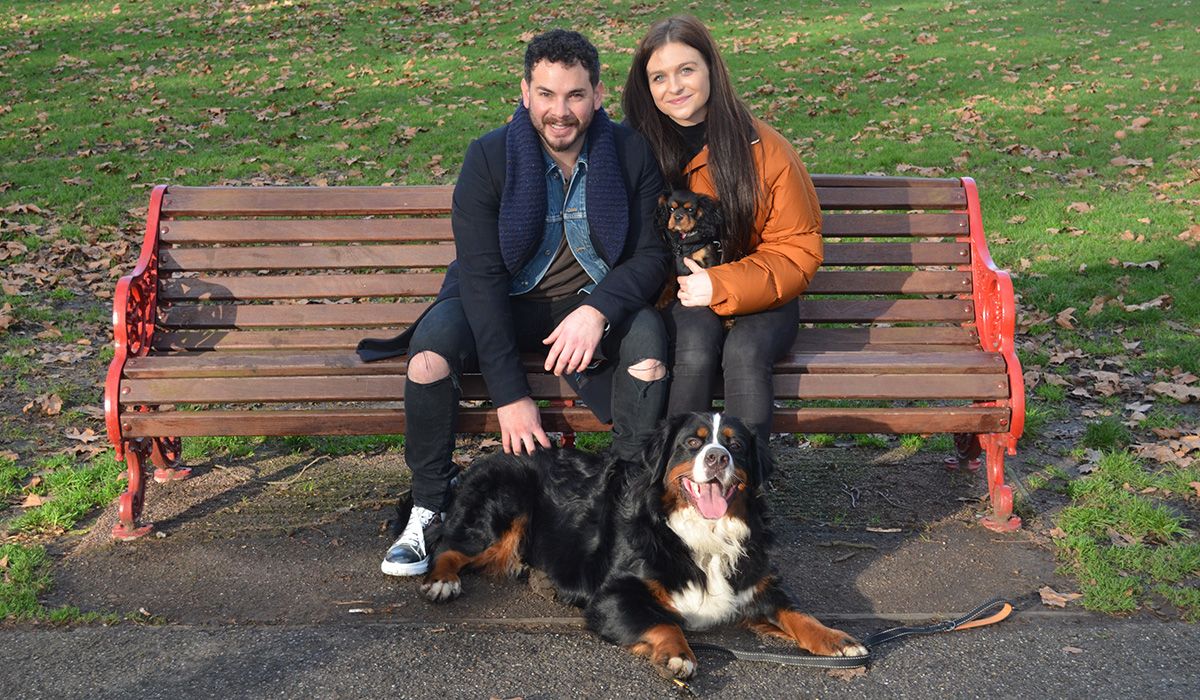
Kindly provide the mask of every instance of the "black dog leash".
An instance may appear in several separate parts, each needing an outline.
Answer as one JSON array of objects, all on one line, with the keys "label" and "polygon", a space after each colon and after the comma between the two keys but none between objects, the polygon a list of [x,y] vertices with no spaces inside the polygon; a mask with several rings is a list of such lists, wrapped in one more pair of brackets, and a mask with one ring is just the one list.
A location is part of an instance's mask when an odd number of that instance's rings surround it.
[{"label": "black dog leash", "polygon": [[904,626],[890,628],[870,635],[860,641],[868,650],[868,654],[860,656],[835,657],[804,654],[750,651],[731,649],[713,644],[701,643],[691,644],[693,650],[715,651],[731,655],[738,660],[768,662],[797,666],[830,669],[842,669],[862,667],[871,661],[873,648],[881,644],[912,635],[939,633],[990,625],[1006,619],[1014,611],[1010,601],[998,598],[984,603],[958,618],[924,626]]}]

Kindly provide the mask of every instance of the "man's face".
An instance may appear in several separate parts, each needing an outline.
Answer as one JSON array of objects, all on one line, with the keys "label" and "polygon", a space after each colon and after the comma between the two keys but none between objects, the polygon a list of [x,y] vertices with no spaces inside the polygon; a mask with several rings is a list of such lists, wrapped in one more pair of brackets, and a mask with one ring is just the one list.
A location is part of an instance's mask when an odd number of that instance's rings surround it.
[{"label": "man's face", "polygon": [[556,156],[576,157],[582,147],[584,137],[596,111],[602,104],[603,85],[591,86],[587,69],[578,64],[570,66],[543,60],[534,65],[529,81],[521,79],[522,102],[529,111],[532,124],[548,150]]}]

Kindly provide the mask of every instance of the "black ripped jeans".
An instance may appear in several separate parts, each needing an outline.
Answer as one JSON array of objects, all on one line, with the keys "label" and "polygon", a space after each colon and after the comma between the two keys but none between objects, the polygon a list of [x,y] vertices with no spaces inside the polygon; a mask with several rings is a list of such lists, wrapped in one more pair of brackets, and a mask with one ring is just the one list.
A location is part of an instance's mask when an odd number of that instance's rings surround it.
[{"label": "black ripped jeans", "polygon": [[723,374],[725,412],[740,418],[755,430],[762,440],[769,439],[774,400],[772,377],[774,363],[790,349],[797,335],[799,314],[797,301],[793,300],[777,308],[736,317],[733,326],[727,333],[720,317],[707,307],[685,307],[675,300],[662,312],[667,328],[670,347],[671,384],[668,405],[668,414],[711,410],[718,374]]},{"label": "black ripped jeans", "polygon": [[[446,508],[449,482],[457,470],[451,459],[455,443],[455,425],[461,393],[460,379],[464,372],[478,372],[477,348],[459,298],[441,300],[424,316],[414,332],[408,351],[410,359],[423,351],[431,351],[446,359],[451,369],[450,377],[427,384],[405,381],[406,434],[405,459],[412,472],[412,491],[415,504],[436,511]],[[574,388],[587,381],[611,381],[610,406],[613,428],[613,451],[624,459],[637,459],[663,413],[667,395],[666,379],[644,381],[631,376],[628,368],[646,360],[666,361],[666,334],[659,314],[648,306],[607,330],[594,357],[603,360],[601,369],[566,378]],[[556,301],[530,301],[515,297],[510,300],[519,350],[544,354],[547,348],[541,343],[565,317],[587,299],[586,295],[580,294]],[[606,412],[592,407],[603,420]]]}]

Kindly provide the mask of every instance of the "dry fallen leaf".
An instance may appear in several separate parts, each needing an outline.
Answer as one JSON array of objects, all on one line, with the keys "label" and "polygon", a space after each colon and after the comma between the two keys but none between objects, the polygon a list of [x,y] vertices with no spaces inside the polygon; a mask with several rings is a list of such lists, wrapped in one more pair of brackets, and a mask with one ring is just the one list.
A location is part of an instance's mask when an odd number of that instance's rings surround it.
[{"label": "dry fallen leaf", "polygon": [[1094,207],[1088,203],[1084,202],[1073,202],[1067,206],[1066,210],[1070,212],[1085,213],[1093,211]]},{"label": "dry fallen leaf", "polygon": [[1050,606],[1065,608],[1068,602],[1075,600],[1082,597],[1082,593],[1060,593],[1047,585],[1038,590],[1043,604]]},{"label": "dry fallen leaf", "polygon": [[90,428],[81,431],[76,428],[70,428],[63,433],[69,439],[87,443],[93,442],[102,439],[103,436],[97,434]]},{"label": "dry fallen leaf", "polygon": [[45,498],[37,494],[29,493],[21,504],[21,508],[29,508],[40,507],[46,502]]}]

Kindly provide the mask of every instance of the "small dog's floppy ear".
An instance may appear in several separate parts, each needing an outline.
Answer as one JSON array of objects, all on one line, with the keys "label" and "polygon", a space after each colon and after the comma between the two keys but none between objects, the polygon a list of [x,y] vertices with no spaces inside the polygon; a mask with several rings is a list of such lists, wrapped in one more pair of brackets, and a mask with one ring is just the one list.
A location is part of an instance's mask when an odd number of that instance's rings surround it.
[{"label": "small dog's floppy ear", "polygon": [[660,207],[665,206],[668,200],[667,193],[664,192],[659,195],[658,201],[658,206]]}]

